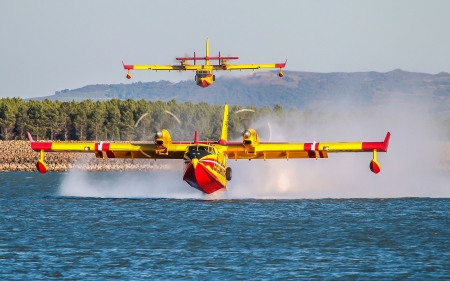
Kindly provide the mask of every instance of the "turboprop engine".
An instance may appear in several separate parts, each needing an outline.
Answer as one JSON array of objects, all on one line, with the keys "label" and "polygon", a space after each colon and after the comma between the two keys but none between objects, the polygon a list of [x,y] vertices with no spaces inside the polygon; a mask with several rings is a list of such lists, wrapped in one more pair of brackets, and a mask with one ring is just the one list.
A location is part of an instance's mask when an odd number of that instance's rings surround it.
[{"label": "turboprop engine", "polygon": [[166,156],[168,152],[167,148],[171,143],[172,145],[172,141],[170,133],[167,130],[163,129],[155,133],[155,138],[156,150],[157,154],[166,154]]},{"label": "turboprop engine", "polygon": [[253,129],[246,129],[243,133],[243,143],[245,147],[245,151],[248,153],[255,153],[255,145],[256,147],[259,143],[259,138],[257,132]]}]

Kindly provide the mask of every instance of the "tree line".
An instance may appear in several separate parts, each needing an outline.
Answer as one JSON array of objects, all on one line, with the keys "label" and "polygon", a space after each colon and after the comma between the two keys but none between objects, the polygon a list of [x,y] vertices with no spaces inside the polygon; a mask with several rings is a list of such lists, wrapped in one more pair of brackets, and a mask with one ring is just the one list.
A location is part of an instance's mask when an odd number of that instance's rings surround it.
[{"label": "tree line", "polygon": [[[125,100],[113,99],[105,101],[94,101],[90,100],[65,102],[45,100],[41,101],[33,100],[26,101],[20,98],[1,98],[0,103],[0,140],[27,140],[27,132],[31,133],[35,140],[60,140],[64,141],[73,140],[145,141],[154,139],[154,133],[162,128],[169,129],[173,140],[189,140],[193,138],[193,132],[198,129],[201,139],[217,140],[220,136],[223,113],[223,105],[210,105],[203,102],[195,104],[190,102],[180,103],[174,100],[168,102],[139,100]],[[233,137],[242,132],[243,123],[264,116],[274,114],[280,117],[285,116],[287,112],[279,105],[275,105],[273,108],[265,107],[260,108],[248,107],[254,111],[245,111],[239,114],[230,114],[229,119],[229,136]],[[239,106],[231,106],[229,112],[233,113],[243,108]]]}]

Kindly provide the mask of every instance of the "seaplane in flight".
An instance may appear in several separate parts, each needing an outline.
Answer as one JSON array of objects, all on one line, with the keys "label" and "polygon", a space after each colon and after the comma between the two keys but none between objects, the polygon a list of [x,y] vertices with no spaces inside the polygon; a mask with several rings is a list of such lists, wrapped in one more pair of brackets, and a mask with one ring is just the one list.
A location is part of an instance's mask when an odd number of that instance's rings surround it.
[{"label": "seaplane in flight", "polygon": [[261,142],[255,129],[245,129],[242,134],[242,141],[229,142],[227,137],[228,133],[228,105],[225,105],[220,139],[216,141],[199,141],[198,132],[194,131],[194,137],[192,141],[184,141],[178,142],[172,141],[169,131],[163,129],[155,133],[154,142],[145,144],[137,143],[85,142],[34,142],[32,136],[28,133],[31,147],[34,151],[41,152],[36,166],[37,170],[43,174],[47,172],[48,168],[44,160],[44,152],[77,152],[94,153],[97,158],[133,158],[158,159],[176,159],[184,162],[184,171],[183,180],[193,187],[207,194],[211,194],[220,190],[226,190],[227,184],[232,178],[232,170],[227,164],[227,160],[263,160],[282,159],[286,160],[300,158],[317,159],[328,158],[328,153],[349,152],[372,152],[373,156],[369,166],[371,171],[376,174],[380,172],[380,165],[377,160],[377,152],[387,152],[391,133],[388,132],[383,142],[323,142],[301,143]]},{"label": "seaplane in flight", "polygon": [[[221,56],[220,51],[217,56],[209,56],[209,40],[206,38],[206,52],[204,57],[197,57],[195,51],[193,57],[176,57],[176,60],[181,63],[178,65],[127,65],[122,62],[124,69],[128,71],[126,77],[126,78],[131,79],[131,70],[136,70],[175,71],[196,71],[195,80],[197,85],[204,88],[212,85],[215,80],[214,70],[253,70],[263,68],[279,68],[279,77],[283,77],[282,68],[286,67],[287,60],[283,63],[261,64],[230,64],[229,61],[239,59],[235,56]],[[197,61],[205,61],[205,64],[197,64]],[[218,61],[218,64],[211,64],[210,61]],[[193,61],[193,64],[189,64],[189,61]]]}]

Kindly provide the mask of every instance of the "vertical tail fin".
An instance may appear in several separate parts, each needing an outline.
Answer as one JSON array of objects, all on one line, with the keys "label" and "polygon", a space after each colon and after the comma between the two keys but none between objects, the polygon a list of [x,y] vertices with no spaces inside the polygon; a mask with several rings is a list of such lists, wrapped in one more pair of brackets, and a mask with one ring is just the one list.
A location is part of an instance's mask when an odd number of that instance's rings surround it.
[{"label": "vertical tail fin", "polygon": [[194,134],[194,144],[198,144],[198,131],[195,131]]},{"label": "vertical tail fin", "polygon": [[227,142],[228,130],[228,104],[225,104],[224,109],[223,119],[221,135],[219,142],[220,144],[224,144]]},{"label": "vertical tail fin", "polygon": [[210,64],[209,61],[209,40],[207,37],[206,42],[206,51],[205,58],[206,56],[205,65],[209,65]]}]

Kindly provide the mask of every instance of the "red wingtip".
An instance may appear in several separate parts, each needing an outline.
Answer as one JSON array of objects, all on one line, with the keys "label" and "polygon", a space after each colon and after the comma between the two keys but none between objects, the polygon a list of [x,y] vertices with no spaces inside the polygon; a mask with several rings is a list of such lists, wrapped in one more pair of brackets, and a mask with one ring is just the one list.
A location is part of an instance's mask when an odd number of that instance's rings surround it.
[{"label": "red wingtip", "polygon": [[28,132],[27,131],[28,138],[30,142],[34,142],[34,141],[31,134]]},{"label": "red wingtip", "polygon": [[390,139],[391,133],[389,132],[387,132],[386,136],[383,142],[383,146],[382,147],[385,152],[389,151],[388,150],[388,147]]},{"label": "red wingtip", "polygon": [[122,62],[124,69],[130,70],[133,69],[134,65],[125,65],[123,61]]},{"label": "red wingtip", "polygon": [[275,68],[280,68],[280,69],[285,67],[287,62],[287,58],[285,62],[286,63],[281,63],[275,64]]}]

